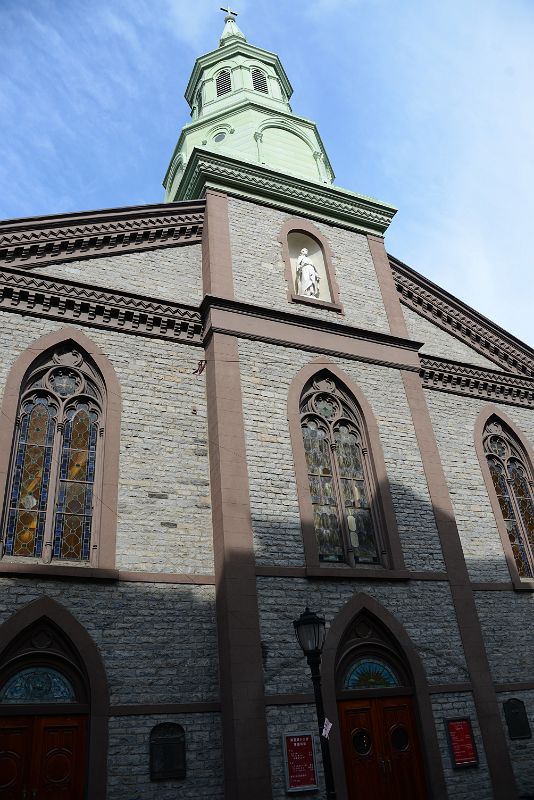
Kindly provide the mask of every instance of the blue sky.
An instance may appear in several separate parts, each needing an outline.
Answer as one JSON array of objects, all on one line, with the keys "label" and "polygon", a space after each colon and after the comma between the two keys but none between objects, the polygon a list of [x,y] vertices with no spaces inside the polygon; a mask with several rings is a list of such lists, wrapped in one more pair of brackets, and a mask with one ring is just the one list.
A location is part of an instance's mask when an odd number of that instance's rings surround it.
[{"label": "blue sky", "polygon": [[[529,247],[534,207],[534,114],[532,80],[534,73],[534,3],[530,0],[237,0],[238,22],[251,43],[279,53],[294,88],[293,110],[317,122],[334,168],[338,185],[393,203],[399,211],[385,239],[389,251],[533,346],[533,258]],[[164,198],[161,182],[181,127],[189,118],[183,93],[196,56],[217,46],[224,16],[215,0],[0,0],[3,68],[0,77],[0,219],[159,202]]]}]

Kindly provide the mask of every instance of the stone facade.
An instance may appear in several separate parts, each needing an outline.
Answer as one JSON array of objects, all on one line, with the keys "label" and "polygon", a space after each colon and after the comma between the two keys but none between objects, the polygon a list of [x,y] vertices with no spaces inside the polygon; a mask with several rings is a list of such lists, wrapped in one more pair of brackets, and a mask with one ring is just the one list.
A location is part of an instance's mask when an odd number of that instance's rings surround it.
[{"label": "stone facade", "polygon": [[[315,735],[320,795],[324,792],[323,770],[309,671],[296,642],[292,623],[307,606],[324,614],[327,628],[323,687],[334,726],[331,740],[339,799],[349,800],[341,753],[335,677],[356,602],[387,630],[405,667],[418,725],[424,775],[432,798],[515,800],[514,775],[520,793],[534,792],[530,740],[509,742],[501,716],[503,699],[520,696],[532,716],[532,650],[529,639],[532,586],[515,591],[475,447],[475,423],[488,400],[421,388],[416,351],[407,339],[424,340],[422,351],[482,367],[496,367],[462,342],[404,308],[408,331],[398,328],[402,313],[364,235],[314,221],[331,250],[343,312],[288,302],[279,232],[290,217],[281,211],[231,197],[226,208],[224,196],[210,195],[206,203],[211,246],[203,251],[214,295],[222,286],[220,307],[209,297],[203,301],[204,345],[77,324],[113,367],[122,393],[115,563],[112,570],[11,558],[0,563],[0,630],[8,630],[31,609],[50,601],[88,635],[80,656],[92,649],[102,665],[109,702],[103,713],[109,734],[107,753],[90,736],[89,755],[107,759],[106,790],[96,789],[88,776],[88,798],[167,800],[174,796],[248,800],[255,784],[257,800],[286,797],[281,738],[287,732],[308,731]],[[332,368],[364,397],[377,430],[369,449],[383,456],[403,565],[311,566],[298,494],[308,490],[307,479],[298,472],[289,419],[299,412],[293,391],[303,370]],[[109,289],[163,298],[198,308],[203,298],[200,246],[192,245],[47,266],[37,273]],[[2,311],[0,334],[0,391],[16,359],[33,349],[41,336],[62,330],[62,323],[47,316]],[[159,782],[149,781],[149,731],[161,721],[177,721],[186,731],[187,778]],[[453,770],[444,719],[467,716],[472,723],[480,763],[470,769]],[[532,447],[533,410],[501,403],[501,407]],[[343,350],[340,327],[351,331]],[[2,420],[11,437],[15,419]],[[436,455],[429,456],[429,442],[436,440]],[[295,343],[304,331],[308,337],[304,346]],[[371,343],[375,350],[350,350]],[[492,743],[500,743],[497,763]]]}]

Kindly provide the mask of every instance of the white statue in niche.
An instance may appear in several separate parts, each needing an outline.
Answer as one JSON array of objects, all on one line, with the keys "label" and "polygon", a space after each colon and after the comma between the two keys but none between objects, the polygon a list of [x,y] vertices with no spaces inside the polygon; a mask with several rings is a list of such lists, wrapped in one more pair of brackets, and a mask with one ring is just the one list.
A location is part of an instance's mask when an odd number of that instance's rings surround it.
[{"label": "white statue in niche", "polygon": [[297,294],[308,297],[319,298],[319,287],[320,277],[315,266],[308,256],[308,248],[302,248],[298,257],[296,266],[297,288]]}]

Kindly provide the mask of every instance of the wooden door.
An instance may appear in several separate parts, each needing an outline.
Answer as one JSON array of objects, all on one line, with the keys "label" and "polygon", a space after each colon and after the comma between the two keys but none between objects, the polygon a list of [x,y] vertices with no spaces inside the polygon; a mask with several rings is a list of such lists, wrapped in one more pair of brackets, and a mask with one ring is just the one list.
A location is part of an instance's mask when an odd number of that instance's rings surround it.
[{"label": "wooden door", "polygon": [[349,701],[339,703],[340,723],[348,792],[350,800],[427,800],[412,700],[409,696]]},{"label": "wooden door", "polygon": [[86,718],[81,716],[57,716],[49,717],[0,718],[0,800],[82,800],[84,795],[85,769],[85,728]]}]

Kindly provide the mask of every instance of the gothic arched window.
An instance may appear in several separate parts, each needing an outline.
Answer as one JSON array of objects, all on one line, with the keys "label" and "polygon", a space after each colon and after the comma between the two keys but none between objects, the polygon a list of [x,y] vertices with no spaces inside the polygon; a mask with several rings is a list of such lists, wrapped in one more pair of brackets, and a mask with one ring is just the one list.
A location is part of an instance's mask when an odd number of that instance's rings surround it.
[{"label": "gothic arched window", "polygon": [[258,68],[252,68],[252,81],[254,90],[264,93],[268,94],[268,87],[267,80],[266,76],[264,72]]},{"label": "gothic arched window", "polygon": [[519,577],[523,578],[534,578],[534,478],[531,464],[520,442],[510,429],[493,415],[487,422],[483,431],[483,448],[493,485]]},{"label": "gothic arched window", "polygon": [[53,559],[88,562],[91,555],[95,499],[95,483],[101,459],[101,438],[106,397],[103,379],[91,359],[73,346],[73,342],[65,342],[47,351],[35,361],[27,372],[21,386],[3,522],[3,555],[10,557],[32,557],[48,562]]},{"label": "gothic arched window", "polygon": [[320,562],[345,562],[352,566],[356,564],[376,564],[380,562],[378,535],[378,518],[373,503],[375,479],[369,458],[364,425],[356,403],[343,386],[337,383],[329,373],[319,373],[306,384],[301,396],[300,417],[313,513],[313,523]]},{"label": "gothic arched window", "polygon": [[216,78],[216,93],[217,97],[221,96],[231,91],[231,77],[229,69],[223,69],[218,74]]}]

